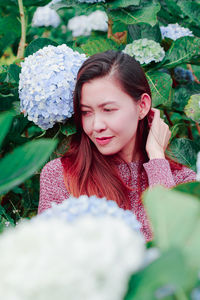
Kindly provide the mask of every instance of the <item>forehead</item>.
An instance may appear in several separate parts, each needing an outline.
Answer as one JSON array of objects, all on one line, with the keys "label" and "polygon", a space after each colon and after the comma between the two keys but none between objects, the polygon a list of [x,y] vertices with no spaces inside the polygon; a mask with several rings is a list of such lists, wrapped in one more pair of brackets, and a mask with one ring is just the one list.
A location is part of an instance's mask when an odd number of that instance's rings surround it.
[{"label": "forehead", "polygon": [[81,99],[81,105],[89,105],[87,106],[99,105],[103,102],[114,102],[119,105],[129,100],[133,103],[134,102],[132,98],[127,94],[123,91],[118,81],[117,81],[110,77],[105,77],[101,78],[98,78],[84,84],[83,84],[82,88]]}]

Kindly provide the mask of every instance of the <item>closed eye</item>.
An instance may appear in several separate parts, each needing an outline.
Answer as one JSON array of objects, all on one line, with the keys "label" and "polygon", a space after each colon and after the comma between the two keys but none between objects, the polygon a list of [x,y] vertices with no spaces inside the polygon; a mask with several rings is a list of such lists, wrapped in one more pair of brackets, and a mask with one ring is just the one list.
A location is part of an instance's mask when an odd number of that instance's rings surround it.
[{"label": "closed eye", "polygon": [[115,110],[115,109],[108,108],[104,108],[104,111],[107,112],[111,112]]},{"label": "closed eye", "polygon": [[84,116],[86,116],[90,114],[92,112],[88,111],[81,111],[81,114]]}]

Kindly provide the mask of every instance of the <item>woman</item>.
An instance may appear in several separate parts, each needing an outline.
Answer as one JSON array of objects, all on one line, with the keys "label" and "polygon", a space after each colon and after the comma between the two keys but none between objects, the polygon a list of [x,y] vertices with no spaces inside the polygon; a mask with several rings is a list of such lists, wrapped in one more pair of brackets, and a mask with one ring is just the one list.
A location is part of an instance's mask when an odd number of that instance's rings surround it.
[{"label": "woman", "polygon": [[195,173],[188,168],[172,162],[165,158],[165,152],[170,136],[169,128],[160,117],[159,110],[151,109],[151,91],[144,73],[138,62],[128,55],[121,52],[107,51],[107,52],[93,55],[84,62],[78,73],[74,94],[74,117],[77,133],[73,135],[70,144],[70,148],[64,156],[48,163],[42,170],[41,177],[40,199],[38,212],[40,213],[51,206],[52,202],[60,203],[72,194],[77,197],[82,194],[95,195],[116,201],[120,207],[132,210],[142,224],[142,230],[147,240],[151,240],[152,235],[148,220],[141,199],[141,194],[146,188],[159,184],[169,188],[177,184],[195,180]]}]

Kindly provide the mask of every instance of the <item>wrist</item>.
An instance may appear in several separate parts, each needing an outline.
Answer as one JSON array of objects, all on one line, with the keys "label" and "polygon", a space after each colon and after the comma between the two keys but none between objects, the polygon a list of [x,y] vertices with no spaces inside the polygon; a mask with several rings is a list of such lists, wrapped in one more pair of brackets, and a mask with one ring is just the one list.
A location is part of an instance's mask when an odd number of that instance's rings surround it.
[{"label": "wrist", "polygon": [[154,151],[156,152],[147,153],[150,160],[155,159],[165,159],[165,155],[164,152],[160,152],[159,150],[158,152]]}]

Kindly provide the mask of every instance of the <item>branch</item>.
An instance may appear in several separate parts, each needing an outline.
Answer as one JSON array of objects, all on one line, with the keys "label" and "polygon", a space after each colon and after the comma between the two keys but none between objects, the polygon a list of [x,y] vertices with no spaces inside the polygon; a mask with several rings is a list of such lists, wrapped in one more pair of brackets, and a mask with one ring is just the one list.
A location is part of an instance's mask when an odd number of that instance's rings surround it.
[{"label": "branch", "polygon": [[19,10],[20,14],[21,28],[21,37],[18,49],[17,55],[17,59],[22,59],[24,57],[24,53],[26,41],[26,30],[25,17],[23,4],[23,0],[18,0]]},{"label": "branch", "polygon": [[188,69],[191,71],[194,78],[194,81],[199,84],[200,84],[200,82],[194,73],[193,69],[192,68],[191,64],[187,64]]},{"label": "branch", "polygon": [[200,126],[197,122],[195,123],[199,134],[200,136]]}]

